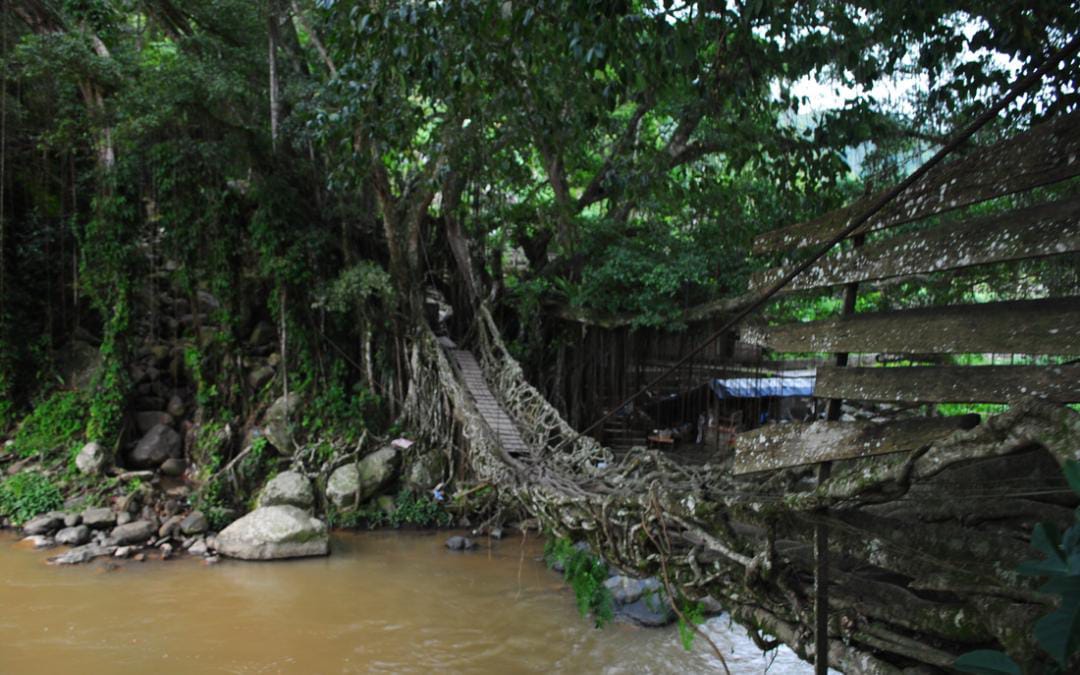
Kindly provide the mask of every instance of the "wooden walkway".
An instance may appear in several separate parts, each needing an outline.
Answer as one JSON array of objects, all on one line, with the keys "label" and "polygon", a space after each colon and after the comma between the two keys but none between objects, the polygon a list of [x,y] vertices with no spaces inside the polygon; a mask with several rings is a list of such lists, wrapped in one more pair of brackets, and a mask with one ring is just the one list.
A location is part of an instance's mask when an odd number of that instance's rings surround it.
[{"label": "wooden walkway", "polygon": [[512,457],[521,457],[527,455],[529,451],[517,428],[491,392],[484,378],[479,364],[473,354],[466,350],[453,348],[446,351],[457,366],[465,384],[476,404],[481,415],[505,451]]}]

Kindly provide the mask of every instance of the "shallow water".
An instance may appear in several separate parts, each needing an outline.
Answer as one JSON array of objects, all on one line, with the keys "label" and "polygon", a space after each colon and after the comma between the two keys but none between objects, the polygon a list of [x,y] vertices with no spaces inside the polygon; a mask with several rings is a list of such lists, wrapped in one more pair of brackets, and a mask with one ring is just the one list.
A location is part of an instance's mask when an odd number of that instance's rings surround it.
[{"label": "shallow water", "polygon": [[[468,672],[473,673],[690,673],[718,671],[718,662],[704,641],[696,640],[691,653],[682,649],[675,628],[647,629],[616,623],[597,631],[577,614],[572,592],[538,560],[541,542],[509,538],[471,553],[450,552],[442,546],[447,534],[391,533],[335,534],[329,558],[267,563],[224,562],[210,567],[195,558],[146,563],[101,561],[77,567],[50,567],[43,561],[57,551],[28,551],[11,536],[0,536],[0,673],[356,673]],[[803,673],[813,670],[786,650],[763,656],[740,628],[719,617],[706,625],[734,673]]]}]

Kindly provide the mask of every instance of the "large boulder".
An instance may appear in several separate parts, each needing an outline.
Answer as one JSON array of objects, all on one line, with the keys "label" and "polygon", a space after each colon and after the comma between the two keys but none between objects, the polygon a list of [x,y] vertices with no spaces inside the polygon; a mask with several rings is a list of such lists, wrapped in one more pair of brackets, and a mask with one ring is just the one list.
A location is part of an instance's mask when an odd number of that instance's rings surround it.
[{"label": "large boulder", "polygon": [[289,429],[288,421],[298,419],[303,400],[298,393],[290,393],[288,397],[283,396],[278,398],[263,415],[262,431],[271,444],[280,451],[287,454],[291,454],[295,448]]},{"label": "large boulder", "polygon": [[85,444],[76,457],[75,461],[77,469],[84,475],[96,475],[101,473],[106,467],[108,463],[108,453],[102,445],[96,442],[90,442]]},{"label": "large boulder", "polygon": [[136,469],[155,469],[170,458],[177,458],[182,456],[182,440],[179,434],[171,428],[163,424],[157,424],[146,433],[129,455],[129,464]]},{"label": "large boulder", "polygon": [[358,463],[344,465],[333,472],[327,484],[327,497],[337,508],[346,508],[358,502],[364,502],[377,494],[379,490],[392,481],[400,464],[400,452],[391,446],[386,446],[365,457]]},{"label": "large boulder", "polygon": [[325,524],[301,509],[291,505],[278,505],[258,508],[230,525],[217,535],[216,548],[221,555],[248,560],[264,560],[325,555],[329,554],[329,540]]},{"label": "large boulder", "polygon": [[277,475],[265,485],[259,497],[258,506],[291,505],[309,511],[313,510],[315,498],[311,482],[308,478],[298,472],[286,471]]}]

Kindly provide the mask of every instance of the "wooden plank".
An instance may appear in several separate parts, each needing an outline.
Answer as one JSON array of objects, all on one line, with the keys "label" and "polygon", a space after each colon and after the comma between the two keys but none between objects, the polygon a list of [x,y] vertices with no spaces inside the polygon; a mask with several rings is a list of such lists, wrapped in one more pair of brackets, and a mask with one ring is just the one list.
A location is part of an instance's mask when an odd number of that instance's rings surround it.
[{"label": "wooden plank", "polygon": [[[955,223],[880,241],[824,258],[799,275],[785,288],[785,292],[857,282],[886,279],[951,270],[980,265],[1076,252],[1080,250],[1080,198],[1073,198],[1013,211],[1004,214]],[[763,289],[786,274],[790,268],[778,267],[753,274],[751,281],[752,289]]]},{"label": "wooden plank", "polygon": [[[1080,174],[1080,113],[1073,113],[1040,125],[1007,141],[969,153],[961,159],[938,166],[894,200],[855,233],[860,234],[917,220],[975,203],[1061,181]],[[883,191],[813,220],[768,232],[755,239],[753,251],[757,253],[784,252],[826,241],[888,190]]]},{"label": "wooden plank", "polygon": [[940,418],[920,418],[881,423],[866,421],[843,422],[835,421],[822,421],[771,425],[740,434],[736,438],[733,472],[741,474],[806,465],[835,460],[840,460],[917,450],[957,430],[972,428],[980,422],[979,414]]},{"label": "wooden plank", "polygon": [[745,327],[742,338],[781,352],[839,352],[908,354],[979,353],[1053,354],[1080,354],[1080,296],[1068,298],[1002,302],[851,315],[828,320],[764,327],[759,324]]},{"label": "wooden plank", "polygon": [[1061,403],[1080,402],[1080,364],[1050,366],[976,366],[857,368],[822,367],[818,369],[814,396],[822,398],[840,398],[869,401],[896,402],[902,401],[925,403],[956,402],[1006,403],[1027,396],[1033,396]]}]

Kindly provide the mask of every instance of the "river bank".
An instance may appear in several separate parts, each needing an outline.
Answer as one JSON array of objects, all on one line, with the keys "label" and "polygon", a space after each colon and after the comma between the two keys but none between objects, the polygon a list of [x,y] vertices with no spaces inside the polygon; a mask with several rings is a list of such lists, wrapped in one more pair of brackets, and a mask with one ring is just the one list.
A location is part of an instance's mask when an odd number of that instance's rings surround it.
[{"label": "river bank", "polygon": [[[80,567],[45,566],[46,552],[26,551],[13,533],[0,533],[0,630],[7,637],[0,653],[0,672],[62,672],[77,662],[82,673],[209,672],[506,672],[686,673],[716,670],[715,656],[699,641],[690,653],[682,650],[675,627],[651,630],[616,622],[598,631],[577,614],[572,591],[539,560],[544,546],[538,538],[508,538],[465,555],[445,549],[445,531],[333,533],[330,557],[268,563],[223,562],[209,567],[188,557],[153,565],[105,558]],[[761,673],[803,673],[809,667],[785,649],[763,657],[742,631],[719,616],[705,626],[724,651],[733,673]]]}]

